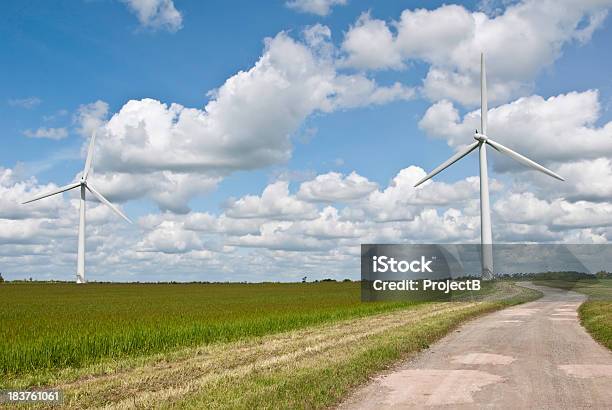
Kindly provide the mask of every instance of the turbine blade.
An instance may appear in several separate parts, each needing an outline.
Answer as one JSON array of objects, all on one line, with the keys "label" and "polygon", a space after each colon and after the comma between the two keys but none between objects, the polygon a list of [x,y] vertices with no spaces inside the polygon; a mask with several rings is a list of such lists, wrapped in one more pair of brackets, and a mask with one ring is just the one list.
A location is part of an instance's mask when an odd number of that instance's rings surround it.
[{"label": "turbine blade", "polygon": [[458,152],[451,157],[446,161],[437,167],[432,171],[425,177],[418,182],[415,186],[416,187],[439,173],[443,170],[461,159],[475,149],[479,144],[478,140],[469,145],[464,149]]},{"label": "turbine blade", "polygon": [[486,136],[487,132],[488,101],[487,92],[486,75],[485,58],[484,53],[481,53],[481,129],[480,133]]},{"label": "turbine blade", "polygon": [[92,135],[89,146],[86,160],[83,172],[83,178],[86,179],[90,171],[92,164],[93,159],[93,155],[95,140],[96,134],[95,131]]},{"label": "turbine blade", "polygon": [[50,196],[64,192],[80,186],[82,184],[79,182],[75,183],[73,183],[59,188],[56,190],[44,194],[31,199],[24,202],[21,204],[25,204],[39,200]]},{"label": "turbine blade", "polygon": [[111,203],[97,191],[94,187],[87,183],[86,188],[101,202],[105,204],[118,215],[130,223],[134,223],[125,215],[116,207]]},{"label": "turbine blade", "polygon": [[564,178],[550,170],[539,164],[501,144],[494,141],[490,139],[487,139],[486,142],[488,144],[499,152],[504,154],[508,156],[518,162],[524,165],[539,171],[550,176],[559,180],[564,181]]}]

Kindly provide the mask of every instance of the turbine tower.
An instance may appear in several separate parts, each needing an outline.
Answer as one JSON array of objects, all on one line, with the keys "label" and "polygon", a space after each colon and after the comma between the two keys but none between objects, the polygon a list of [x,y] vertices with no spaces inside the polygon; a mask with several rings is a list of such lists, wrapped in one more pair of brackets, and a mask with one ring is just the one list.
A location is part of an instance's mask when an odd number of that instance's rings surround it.
[{"label": "turbine tower", "polygon": [[87,179],[90,173],[92,166],[92,161],[95,139],[95,132],[91,139],[83,172],[79,182],[73,183],[62,187],[56,190],[31,199],[22,203],[25,204],[35,201],[57,194],[71,190],[75,188],[80,188],[80,203],[78,241],[77,266],[76,283],[85,283],[85,229],[86,215],[85,211],[86,203],[86,189],[92,194],[101,202],[105,204],[112,210],[128,222],[131,223],[133,222],[97,191]]},{"label": "turbine tower", "polygon": [[484,54],[481,54],[481,125],[480,132],[476,131],[474,135],[475,141],[451,157],[432,171],[415,185],[415,188],[478,148],[479,152],[480,184],[480,205],[481,227],[481,252],[482,274],[483,279],[490,279],[494,278],[492,247],[492,234],[490,210],[488,180],[486,146],[490,146],[497,151],[528,167],[532,168],[559,180],[564,181],[562,177],[539,164],[489,138],[487,127],[487,115],[488,111],[485,62]]}]

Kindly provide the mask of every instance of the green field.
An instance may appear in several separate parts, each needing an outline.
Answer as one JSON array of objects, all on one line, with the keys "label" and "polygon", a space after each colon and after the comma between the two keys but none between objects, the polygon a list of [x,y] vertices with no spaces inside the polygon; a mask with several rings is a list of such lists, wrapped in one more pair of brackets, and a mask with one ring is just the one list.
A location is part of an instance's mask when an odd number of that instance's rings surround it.
[{"label": "green field", "polygon": [[534,283],[579,292],[589,296],[588,301],[582,304],[579,309],[579,314],[582,324],[593,337],[608,348],[612,350],[612,279],[581,279],[575,281],[559,280],[534,281]]},{"label": "green field", "polygon": [[408,305],[404,303],[361,303],[358,283],[323,282],[304,284],[91,284],[86,285],[21,283],[0,285],[0,375],[28,373],[67,367],[80,367],[105,358],[117,358],[161,352],[177,347],[231,341],[301,328],[322,323],[388,311]]},{"label": "green field", "polygon": [[464,321],[481,314],[539,297],[537,292],[504,282],[491,283],[480,301],[408,303],[361,303],[359,283],[323,283],[302,284],[90,284],[83,286],[68,284],[0,284],[0,366],[0,388],[25,388],[39,386],[58,388],[65,392],[65,408],[87,408],[105,405],[113,407],[139,407],[236,408],[280,407],[285,408],[325,408],[341,400],[350,390],[387,366],[424,348]]}]

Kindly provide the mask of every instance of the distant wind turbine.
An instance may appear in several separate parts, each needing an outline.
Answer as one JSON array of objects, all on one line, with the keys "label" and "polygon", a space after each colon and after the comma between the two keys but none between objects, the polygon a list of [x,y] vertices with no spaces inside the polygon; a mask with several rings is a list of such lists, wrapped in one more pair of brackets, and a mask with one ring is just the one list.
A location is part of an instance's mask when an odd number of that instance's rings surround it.
[{"label": "distant wind turbine", "polygon": [[487,115],[488,111],[485,62],[484,54],[481,54],[481,129],[474,134],[475,141],[437,167],[415,185],[416,187],[439,173],[464,157],[477,148],[479,149],[480,185],[481,242],[482,279],[492,279],[494,275],[493,269],[492,240],[487,165],[486,146],[489,145],[497,151],[508,156],[518,162],[564,182],[562,177],[539,164],[489,138],[487,134]]},{"label": "distant wind turbine", "polygon": [[77,270],[76,279],[76,283],[85,283],[85,224],[86,220],[85,211],[86,190],[90,191],[99,201],[105,204],[112,210],[128,222],[131,223],[133,222],[97,191],[87,179],[90,173],[92,166],[92,161],[95,139],[95,132],[91,139],[83,172],[79,182],[73,183],[62,187],[56,190],[31,199],[22,203],[25,204],[80,187],[80,212],[78,238]]}]

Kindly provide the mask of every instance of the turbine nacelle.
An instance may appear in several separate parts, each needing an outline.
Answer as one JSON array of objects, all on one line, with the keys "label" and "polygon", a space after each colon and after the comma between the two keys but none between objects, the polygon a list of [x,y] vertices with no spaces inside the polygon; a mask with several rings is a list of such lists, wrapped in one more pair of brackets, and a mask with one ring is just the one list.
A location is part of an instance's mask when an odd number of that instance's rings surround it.
[{"label": "turbine nacelle", "polygon": [[485,142],[489,139],[488,138],[486,135],[476,132],[473,137],[476,140],[482,143],[487,143]]}]

